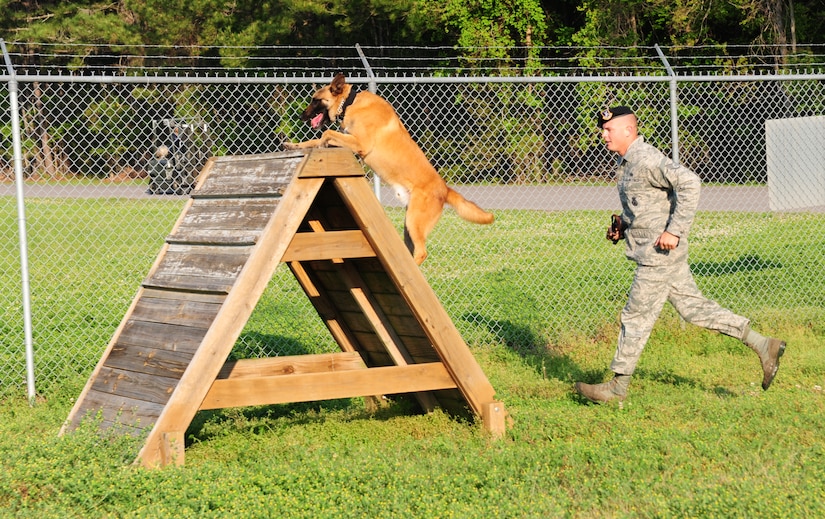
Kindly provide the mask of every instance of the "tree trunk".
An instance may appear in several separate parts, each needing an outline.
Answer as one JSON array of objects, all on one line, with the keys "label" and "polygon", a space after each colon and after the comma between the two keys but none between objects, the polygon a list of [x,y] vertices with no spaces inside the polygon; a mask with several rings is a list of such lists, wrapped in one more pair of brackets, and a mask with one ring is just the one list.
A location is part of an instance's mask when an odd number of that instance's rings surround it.
[{"label": "tree trunk", "polygon": [[34,123],[36,135],[40,145],[40,149],[35,162],[35,169],[41,172],[41,174],[47,178],[52,178],[56,177],[56,170],[53,152],[50,142],[50,136],[48,132],[48,122],[47,122],[42,99],[43,93],[39,82],[33,82],[33,92],[35,111],[35,119]]}]

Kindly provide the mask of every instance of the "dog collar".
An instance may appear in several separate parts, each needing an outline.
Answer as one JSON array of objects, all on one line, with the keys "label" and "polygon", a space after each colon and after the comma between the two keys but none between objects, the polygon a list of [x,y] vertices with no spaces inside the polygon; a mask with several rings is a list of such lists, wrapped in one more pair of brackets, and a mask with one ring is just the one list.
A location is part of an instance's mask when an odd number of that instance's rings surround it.
[{"label": "dog collar", "polygon": [[358,92],[354,87],[351,87],[350,92],[346,99],[340,104],[336,112],[336,119],[343,118],[346,110],[353,102]]}]

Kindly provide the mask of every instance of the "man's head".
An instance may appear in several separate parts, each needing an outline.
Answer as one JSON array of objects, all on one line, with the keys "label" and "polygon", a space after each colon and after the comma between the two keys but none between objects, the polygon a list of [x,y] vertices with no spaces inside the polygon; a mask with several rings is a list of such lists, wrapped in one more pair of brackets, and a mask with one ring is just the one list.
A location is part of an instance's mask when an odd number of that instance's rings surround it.
[{"label": "man's head", "polygon": [[602,137],[608,149],[617,153],[623,156],[632,142],[638,137],[637,122],[637,118],[631,109],[626,106],[617,106],[603,111],[598,114],[598,126],[602,131]]}]

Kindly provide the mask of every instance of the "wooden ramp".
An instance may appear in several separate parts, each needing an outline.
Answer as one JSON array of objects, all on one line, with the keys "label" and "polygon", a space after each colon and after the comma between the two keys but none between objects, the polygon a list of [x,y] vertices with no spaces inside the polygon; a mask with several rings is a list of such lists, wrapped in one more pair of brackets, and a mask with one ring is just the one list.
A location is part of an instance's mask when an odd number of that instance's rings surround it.
[{"label": "wooden ramp", "polygon": [[[213,158],[206,164],[196,187],[133,302],[73,408],[60,434],[76,428],[84,417],[100,413],[102,428],[117,424],[131,432],[148,436],[135,462],[150,466],[184,462],[184,433],[198,410],[364,396],[410,394],[428,411],[437,406],[453,411],[465,409],[481,418],[485,428],[497,436],[504,432],[505,411],[486,377],[420,271],[365,180],[362,168],[350,151],[336,148],[270,154]],[[339,345],[341,353],[279,357],[225,362],[279,263],[286,263]]]}]

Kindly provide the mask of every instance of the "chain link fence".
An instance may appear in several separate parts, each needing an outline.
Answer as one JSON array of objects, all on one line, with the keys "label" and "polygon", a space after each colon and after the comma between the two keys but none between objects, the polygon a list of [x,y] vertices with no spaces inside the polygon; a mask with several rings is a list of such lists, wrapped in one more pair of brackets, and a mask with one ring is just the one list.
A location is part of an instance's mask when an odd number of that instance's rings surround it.
[{"label": "chain link fence", "polygon": [[[696,171],[706,184],[692,235],[692,266],[701,288],[711,297],[746,315],[807,317],[809,311],[825,307],[825,205],[823,164],[812,151],[824,147],[825,77],[815,74],[759,76],[459,77],[373,77],[365,74],[348,78],[357,88],[374,90],[390,102],[442,175],[468,198],[497,213],[497,222],[483,229],[459,221],[448,210],[433,234],[423,272],[471,346],[500,342],[525,350],[585,339],[615,325],[633,270],[617,247],[606,261],[604,233],[610,214],[620,209],[612,177],[614,159],[601,143],[594,115],[606,105],[627,104],[636,108],[645,138]],[[4,76],[3,85],[18,81],[35,370],[39,392],[50,392],[65,380],[89,375],[129,306],[186,200],[186,194],[208,156],[280,152],[283,140],[305,140],[315,134],[298,119],[314,90],[332,77],[253,77],[87,76],[51,74]],[[0,183],[0,287],[0,391],[25,385],[24,324],[8,86],[1,86]],[[239,357],[271,356],[337,349],[288,270],[280,268],[232,353]],[[780,130],[772,152],[765,121],[790,119],[812,122],[792,132]],[[788,164],[795,164],[790,178],[802,188],[784,193],[771,176]],[[400,231],[403,210],[384,186],[377,192]],[[784,201],[783,211],[772,210],[776,196]]]}]

